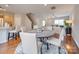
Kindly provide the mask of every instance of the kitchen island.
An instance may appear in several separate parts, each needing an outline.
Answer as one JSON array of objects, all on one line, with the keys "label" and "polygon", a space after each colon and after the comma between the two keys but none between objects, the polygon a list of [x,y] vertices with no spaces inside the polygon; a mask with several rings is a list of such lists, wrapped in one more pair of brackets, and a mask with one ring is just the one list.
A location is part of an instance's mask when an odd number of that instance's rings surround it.
[{"label": "kitchen island", "polygon": [[0,44],[4,43],[8,41],[8,35],[9,31],[8,28],[4,27],[0,27]]}]

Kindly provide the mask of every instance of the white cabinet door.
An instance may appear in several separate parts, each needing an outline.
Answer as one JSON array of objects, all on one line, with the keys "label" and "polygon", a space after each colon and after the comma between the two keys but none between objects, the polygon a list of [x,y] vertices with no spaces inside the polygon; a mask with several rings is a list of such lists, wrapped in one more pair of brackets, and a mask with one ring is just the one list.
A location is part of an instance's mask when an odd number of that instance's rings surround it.
[{"label": "white cabinet door", "polygon": [[0,29],[0,44],[7,42],[8,38],[8,30],[6,29]]}]

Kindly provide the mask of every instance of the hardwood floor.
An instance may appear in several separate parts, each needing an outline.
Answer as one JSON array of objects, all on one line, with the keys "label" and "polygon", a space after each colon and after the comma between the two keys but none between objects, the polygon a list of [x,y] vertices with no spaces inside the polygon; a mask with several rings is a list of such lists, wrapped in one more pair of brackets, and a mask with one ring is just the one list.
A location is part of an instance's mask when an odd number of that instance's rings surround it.
[{"label": "hardwood floor", "polygon": [[17,39],[12,39],[8,42],[6,43],[0,44],[0,54],[14,54],[14,52],[17,46],[20,42],[20,38],[17,37]]},{"label": "hardwood floor", "polygon": [[[0,54],[14,54],[14,52],[17,46],[20,42],[20,38],[17,37],[17,39],[13,39],[6,43],[2,44],[0,44]],[[78,54],[79,53],[79,49],[75,43],[71,36],[66,36],[64,41],[64,45],[66,49],[68,52],[68,54]]]},{"label": "hardwood floor", "polygon": [[79,49],[76,44],[72,37],[73,36],[66,36],[65,39],[64,43],[65,41],[65,47],[67,50],[68,54],[79,54]]}]

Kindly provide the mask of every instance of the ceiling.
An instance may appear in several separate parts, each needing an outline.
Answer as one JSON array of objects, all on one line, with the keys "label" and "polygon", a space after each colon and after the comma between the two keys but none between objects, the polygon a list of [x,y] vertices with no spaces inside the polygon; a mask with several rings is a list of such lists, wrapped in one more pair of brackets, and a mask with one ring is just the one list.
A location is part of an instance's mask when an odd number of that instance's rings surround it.
[{"label": "ceiling", "polygon": [[[7,8],[5,5],[6,4],[0,4],[0,8],[1,7],[6,9],[6,11],[16,13],[26,14],[27,13],[31,13],[39,15],[41,14],[46,15],[53,14],[54,13],[58,15],[66,14],[70,14],[72,12],[73,8],[74,5],[70,4],[49,4],[46,6],[43,4],[9,4]],[[55,10],[51,10],[51,7],[54,6],[57,8]]]}]

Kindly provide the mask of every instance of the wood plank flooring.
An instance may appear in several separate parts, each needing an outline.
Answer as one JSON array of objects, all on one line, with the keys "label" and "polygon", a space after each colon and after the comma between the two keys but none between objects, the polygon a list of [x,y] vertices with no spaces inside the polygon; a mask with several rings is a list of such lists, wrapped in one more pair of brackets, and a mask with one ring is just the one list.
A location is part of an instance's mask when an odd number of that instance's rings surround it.
[{"label": "wood plank flooring", "polygon": [[76,44],[72,37],[73,36],[66,36],[65,39],[64,44],[65,42],[65,48],[66,48],[68,53],[71,54],[79,54],[79,49]]},{"label": "wood plank flooring", "polygon": [[17,39],[12,39],[8,42],[1,44],[0,45],[0,54],[14,54],[14,52],[17,46],[20,42],[20,38],[17,37]]},{"label": "wood plank flooring", "polygon": [[[0,44],[0,54],[14,54],[15,50],[17,46],[21,41],[20,38],[17,37],[17,39],[11,39],[10,41],[6,43]],[[79,53],[79,49],[71,36],[66,36],[64,41],[64,45],[66,49],[68,52],[68,54],[78,54]]]}]

